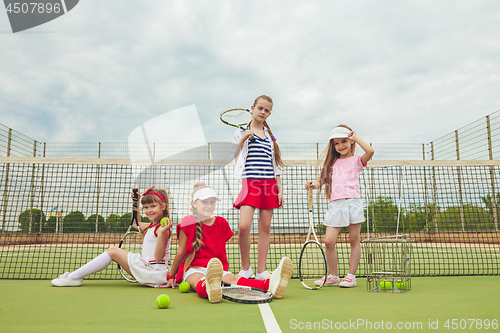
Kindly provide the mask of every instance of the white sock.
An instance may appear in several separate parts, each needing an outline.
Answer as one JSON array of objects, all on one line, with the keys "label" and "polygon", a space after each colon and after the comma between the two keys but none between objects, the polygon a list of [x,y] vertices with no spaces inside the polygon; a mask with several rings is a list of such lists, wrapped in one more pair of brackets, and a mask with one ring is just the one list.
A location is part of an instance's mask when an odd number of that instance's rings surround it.
[{"label": "white sock", "polygon": [[348,272],[347,277],[349,277],[353,279],[355,279],[355,275],[354,275],[350,273],[349,274]]},{"label": "white sock", "polygon": [[329,274],[329,277],[333,279],[337,279],[340,277],[336,276],[332,275],[333,274]]},{"label": "white sock", "polygon": [[103,252],[102,254],[93,259],[89,262],[75,271],[70,273],[68,276],[69,279],[79,279],[91,274],[99,271],[107,267],[112,261],[110,257],[107,252]]}]

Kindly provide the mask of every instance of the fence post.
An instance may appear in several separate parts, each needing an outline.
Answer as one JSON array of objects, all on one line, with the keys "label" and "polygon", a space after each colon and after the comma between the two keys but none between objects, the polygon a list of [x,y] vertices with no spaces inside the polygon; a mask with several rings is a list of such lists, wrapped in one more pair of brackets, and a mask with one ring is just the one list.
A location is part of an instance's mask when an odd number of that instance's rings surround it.
[{"label": "fence post", "polygon": [[[425,226],[426,232],[429,232],[428,219],[428,213],[427,196],[428,198],[427,191],[427,181],[426,172],[426,168],[424,165],[423,169],[424,175],[424,199],[425,219]],[[424,159],[425,161],[425,144],[422,144],[423,161]]]},{"label": "fence post", "polygon": [[[461,168],[459,165],[457,168],[457,173],[459,189],[459,196],[460,210],[459,208],[460,213],[461,231],[465,231],[464,211],[463,202],[462,186],[461,177]],[[460,160],[459,145],[458,129],[455,132],[456,150],[456,154],[457,160]]]},{"label": "fence post", "polygon": [[[30,207],[29,224],[28,233],[31,233],[33,216],[33,205],[34,201],[35,183],[35,177],[36,163],[33,163],[32,172],[31,186],[30,193]],[[36,146],[37,142],[38,141],[34,140],[33,153],[33,157],[36,157]],[[41,234],[41,224],[39,227],[39,231]]]},{"label": "fence post", "polygon": [[[434,231],[438,232],[439,231],[438,222],[438,215],[437,196],[437,189],[435,172],[435,168],[433,165],[432,169],[433,181],[433,185],[434,205],[434,222],[436,230]],[[434,160],[434,151],[433,142],[431,142],[431,160]]]},{"label": "fence post", "polygon": [[[6,222],[7,206],[8,183],[9,175],[9,170],[10,164],[6,162],[4,189],[4,195],[3,210],[2,229],[2,233],[6,232],[5,231]],[[7,149],[7,157],[11,156],[10,155],[11,148],[12,130],[13,129],[9,128],[8,136]]]},{"label": "fence post", "polygon": [[[40,207],[41,212],[43,212],[44,194],[44,178],[45,164],[42,164],[41,181],[41,186]],[[42,157],[45,157],[46,153],[46,143],[44,143],[43,153]],[[40,225],[42,222],[42,214],[40,214]]]},{"label": "fence post", "polygon": [[[95,232],[97,235],[98,231],[98,227],[99,205],[100,185],[100,166],[101,165],[97,164],[97,181],[96,188],[97,186],[96,201],[96,209],[95,228]],[[102,157],[101,156],[101,142],[99,142],[98,154],[98,158]]]},{"label": "fence post", "polygon": [[[490,166],[490,173],[492,193],[492,207],[494,226],[495,230],[498,231],[498,209],[496,201],[496,195],[494,171],[494,166]],[[489,159],[493,161],[493,150],[491,137],[491,133],[490,116],[488,115],[486,116],[487,132],[488,141]]]}]

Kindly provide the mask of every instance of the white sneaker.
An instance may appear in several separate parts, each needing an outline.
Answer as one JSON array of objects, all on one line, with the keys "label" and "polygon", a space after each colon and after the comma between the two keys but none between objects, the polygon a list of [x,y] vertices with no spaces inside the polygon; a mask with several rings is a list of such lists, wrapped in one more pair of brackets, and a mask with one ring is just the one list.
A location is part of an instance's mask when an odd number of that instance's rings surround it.
[{"label": "white sneaker", "polygon": [[281,261],[276,270],[271,274],[270,278],[269,287],[268,291],[272,293],[273,298],[282,298],[285,292],[288,283],[293,273],[293,266],[292,262],[289,257],[284,257]]},{"label": "white sneaker", "polygon": [[239,271],[238,275],[248,279],[249,278],[254,274],[252,269],[251,268],[250,266],[248,270],[240,270],[240,273]]},{"label": "white sneaker", "polygon": [[65,273],[61,275],[57,278],[52,280],[51,283],[53,286],[60,287],[77,287],[82,285],[83,284],[83,280],[82,278],[78,279],[70,279],[68,278],[69,272],[65,272]]},{"label": "white sneaker", "polygon": [[223,274],[223,267],[221,261],[217,258],[212,258],[209,262],[207,266],[206,281],[206,289],[208,296],[208,298],[211,303],[217,303],[221,301],[222,297],[221,281]]},{"label": "white sneaker", "polygon": [[271,273],[267,271],[265,271],[261,273],[257,273],[255,276],[255,279],[258,280],[265,280],[269,278],[270,278]]},{"label": "white sneaker", "polygon": [[346,276],[347,277],[344,277],[342,281],[341,281],[339,285],[344,288],[349,288],[356,287],[356,281],[355,277],[354,279],[350,277]]},{"label": "white sneaker", "polygon": [[340,282],[340,278],[333,278],[329,275],[325,283],[323,285],[323,283],[325,279],[324,275],[321,279],[315,281],[314,283],[318,286],[323,286],[321,285],[328,286],[339,286]]}]

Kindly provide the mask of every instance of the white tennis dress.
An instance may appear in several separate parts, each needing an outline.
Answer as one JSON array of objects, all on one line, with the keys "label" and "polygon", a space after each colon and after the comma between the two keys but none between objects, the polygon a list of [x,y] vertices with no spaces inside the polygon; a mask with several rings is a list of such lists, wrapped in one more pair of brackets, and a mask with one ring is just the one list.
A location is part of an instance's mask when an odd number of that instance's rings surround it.
[{"label": "white tennis dress", "polygon": [[167,275],[170,270],[170,255],[171,235],[167,243],[163,260],[159,261],[156,261],[154,255],[157,240],[156,231],[158,226],[155,227],[150,227],[145,234],[143,241],[142,254],[129,252],[127,258],[130,269],[135,279],[141,284],[153,287],[167,283]]}]

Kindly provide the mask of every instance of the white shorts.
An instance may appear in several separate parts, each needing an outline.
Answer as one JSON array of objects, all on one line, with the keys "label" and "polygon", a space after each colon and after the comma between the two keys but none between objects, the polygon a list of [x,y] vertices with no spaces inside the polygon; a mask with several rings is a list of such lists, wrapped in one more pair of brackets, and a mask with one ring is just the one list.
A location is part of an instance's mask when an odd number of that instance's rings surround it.
[{"label": "white shorts", "polygon": [[[200,273],[206,276],[206,274],[207,268],[203,267],[195,267],[197,268],[190,267],[186,272],[183,277],[183,281],[187,281],[185,280],[192,274],[196,273]],[[231,272],[227,271],[223,271],[223,276],[225,276],[227,274],[232,274]]]},{"label": "white shorts", "polygon": [[324,225],[330,227],[347,227],[351,224],[355,224],[364,222],[365,218],[364,219],[363,201],[359,198],[355,198],[353,199],[340,199],[332,201],[329,203],[327,212],[326,212],[324,220]]},{"label": "white shorts", "polygon": [[136,280],[143,285],[154,287],[164,284],[168,282],[166,278],[170,270],[170,266],[166,264],[151,264],[144,260],[139,253],[135,253],[129,252],[127,256],[128,264],[133,275]]}]

